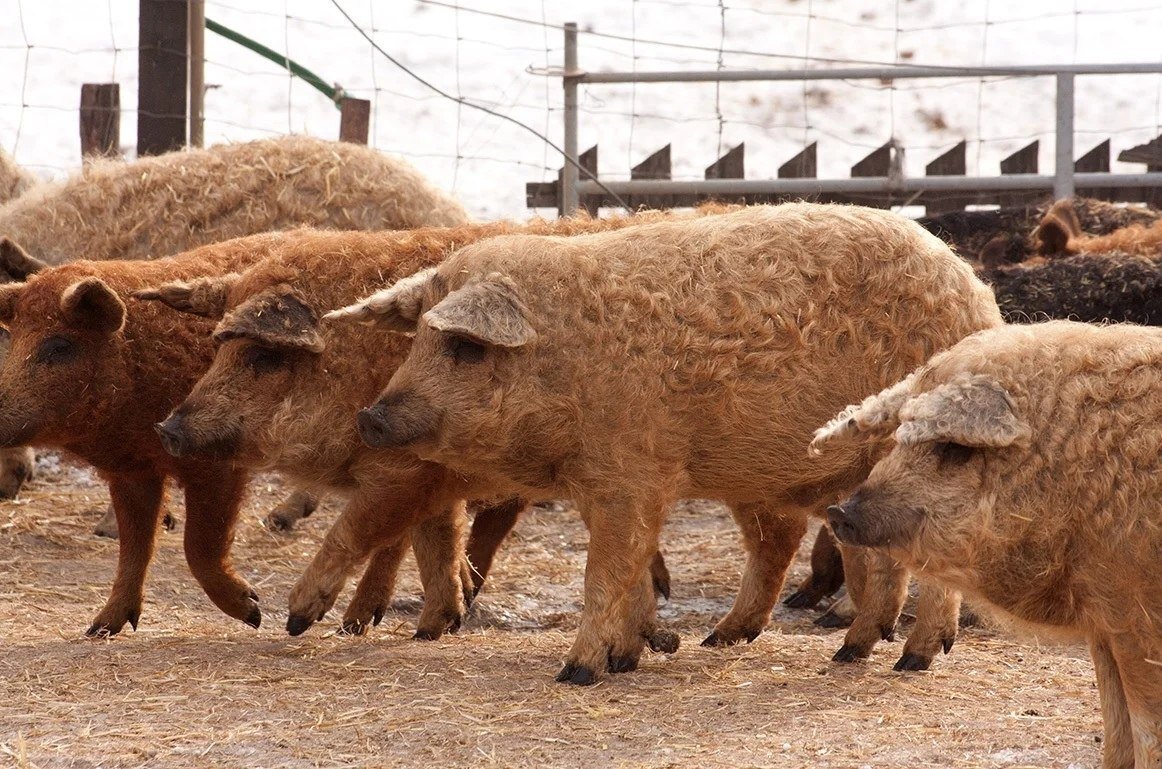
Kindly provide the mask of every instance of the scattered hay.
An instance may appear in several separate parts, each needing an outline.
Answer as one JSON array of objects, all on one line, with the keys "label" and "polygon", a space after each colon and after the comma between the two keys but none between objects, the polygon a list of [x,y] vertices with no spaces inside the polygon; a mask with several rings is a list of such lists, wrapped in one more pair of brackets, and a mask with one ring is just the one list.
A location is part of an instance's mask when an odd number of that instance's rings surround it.
[{"label": "scattered hay", "polygon": [[[741,564],[735,527],[722,509],[700,503],[679,507],[663,534],[674,581],[674,597],[660,613],[683,638],[675,655],[645,655],[641,670],[588,689],[566,688],[551,681],[576,629],[584,561],[584,531],[574,511],[538,508],[521,519],[464,631],[431,644],[411,640],[419,590],[413,565],[405,565],[394,610],[364,638],[337,635],[337,613],[300,638],[281,632],[286,595],[335,515],[323,508],[291,534],[270,533],[260,518],[282,491],[277,479],[261,479],[243,515],[234,554],[242,571],[262,595],[267,623],[257,632],[225,618],[207,601],[183,562],[180,532],[161,534],[139,631],[104,641],[83,640],[82,632],[105,598],[115,564],[116,544],[87,533],[106,501],[102,487],[68,480],[58,483],[34,482],[24,503],[0,505],[0,624],[5,653],[0,659],[0,763],[21,767],[242,765],[272,767],[395,765],[552,766],[1036,766],[1098,763],[1101,724],[1091,667],[1083,649],[1021,645],[994,631],[970,629],[928,674],[892,673],[900,643],[882,643],[868,663],[840,667],[828,661],[841,636],[812,626],[813,613],[779,609],[772,627],[753,644],[716,651],[697,645],[734,596]],[[791,580],[804,576],[805,551]]]}]

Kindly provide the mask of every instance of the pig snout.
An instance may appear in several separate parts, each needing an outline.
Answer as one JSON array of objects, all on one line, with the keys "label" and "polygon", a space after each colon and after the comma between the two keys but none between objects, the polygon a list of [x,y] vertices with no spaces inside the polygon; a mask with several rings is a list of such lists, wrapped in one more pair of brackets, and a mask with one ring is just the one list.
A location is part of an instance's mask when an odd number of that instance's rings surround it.
[{"label": "pig snout", "polygon": [[181,457],[188,452],[189,444],[188,436],[184,428],[182,415],[175,412],[162,422],[156,423],[154,428],[158,435],[166,452],[175,457]]},{"label": "pig snout", "polygon": [[862,517],[860,509],[861,501],[860,494],[857,492],[843,502],[829,506],[826,510],[828,524],[838,540],[846,544],[855,545],[864,545],[861,529]]},{"label": "pig snout", "polygon": [[359,435],[367,445],[374,448],[403,448],[435,435],[438,419],[434,411],[425,398],[405,392],[386,396],[371,406],[360,411],[356,419]]}]

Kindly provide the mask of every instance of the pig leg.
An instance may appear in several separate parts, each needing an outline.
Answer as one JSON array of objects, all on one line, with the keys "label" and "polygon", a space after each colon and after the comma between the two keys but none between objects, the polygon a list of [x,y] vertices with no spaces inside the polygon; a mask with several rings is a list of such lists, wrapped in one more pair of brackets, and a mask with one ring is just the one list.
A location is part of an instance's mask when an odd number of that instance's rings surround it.
[{"label": "pig leg", "polygon": [[1090,651],[1094,664],[1100,699],[1104,731],[1102,769],[1121,769],[1134,766],[1134,738],[1122,680],[1108,638],[1097,637],[1090,639]]},{"label": "pig leg", "polygon": [[866,583],[855,620],[845,636],[844,644],[834,656],[833,661],[846,662],[867,658],[878,640],[893,640],[897,620],[902,610],[906,595],[909,575],[907,569],[885,553],[869,551]]},{"label": "pig leg", "polygon": [[[1162,671],[1157,663],[1162,655],[1156,636],[1152,632],[1148,639],[1140,639],[1124,633],[1113,637],[1111,641],[1112,652],[1122,684],[1122,688],[1129,716],[1133,747],[1133,766],[1137,769],[1162,769]],[[1105,698],[1103,692],[1102,702],[1104,714]]]},{"label": "pig leg", "polygon": [[915,624],[905,643],[902,655],[892,669],[899,671],[927,670],[938,652],[943,650],[946,655],[950,650],[957,636],[961,597],[960,593],[923,579],[920,584]]},{"label": "pig leg", "polygon": [[[291,591],[287,630],[292,635],[299,635],[324,616],[334,604],[347,579],[375,550],[396,545],[417,519],[428,516],[432,501],[427,493],[407,494],[407,485],[392,483],[387,486],[400,492],[391,496],[370,498],[360,494],[355,495],[329,530],[319,551]],[[418,480],[410,488],[421,490],[424,485]]]},{"label": "pig leg", "polygon": [[650,590],[649,562],[656,552],[660,530],[668,506],[640,502],[592,504],[579,500],[584,519],[589,529],[589,552],[585,573],[584,606],[578,634],[556,681],[584,685],[596,683],[608,669],[617,672],[633,669],[647,641],[647,636],[655,633],[653,617],[657,607]]},{"label": "pig leg", "polygon": [[411,540],[406,534],[396,542],[375,551],[357,587],[355,594],[344,615],[342,622],[342,632],[351,635],[363,635],[371,625],[378,626],[389,606],[400,566]]},{"label": "pig leg", "polygon": [[786,573],[807,527],[807,516],[804,510],[793,507],[774,508],[763,504],[732,505],[732,513],[743,534],[743,543],[747,553],[747,560],[740,589],[731,610],[716,626],[713,632],[702,642],[702,646],[729,646],[745,640],[749,643],[757,637],[769,622],[771,612],[778,599]]},{"label": "pig leg", "polygon": [[801,586],[784,601],[785,605],[792,608],[805,609],[813,608],[822,600],[836,593],[844,583],[844,563],[837,543],[826,525],[819,529],[811,554],[811,574]]},{"label": "pig leg", "polygon": [[814,621],[817,626],[829,628],[845,628],[852,624],[862,601],[867,580],[868,560],[871,556],[871,551],[865,548],[854,547],[837,543],[841,554],[847,589],[846,595],[831,605],[826,612]]},{"label": "pig leg", "polygon": [[518,497],[506,500],[500,503],[479,508],[475,515],[468,540],[467,551],[471,572],[472,596],[478,594],[491,568],[498,547],[513,529],[519,517],[528,505],[526,500]]},{"label": "pig leg", "polygon": [[269,513],[263,522],[269,531],[291,531],[297,522],[310,516],[318,507],[319,499],[310,493],[300,490],[295,490]]},{"label": "pig leg", "polygon": [[0,450],[0,500],[15,499],[25,482],[33,477],[35,470],[35,453],[31,447],[13,447]]},{"label": "pig leg", "polygon": [[158,520],[162,506],[165,480],[161,474],[144,473],[140,474],[120,474],[108,476],[111,498],[117,516],[120,535],[117,571],[110,597],[85,634],[91,637],[102,637],[116,635],[127,621],[135,630],[141,613],[146,572],[154,551]]},{"label": "pig leg", "polygon": [[428,518],[416,525],[412,532],[413,548],[424,589],[424,603],[414,638],[421,640],[436,640],[447,630],[454,631],[460,628],[467,604],[473,595],[471,582],[462,583],[462,567],[465,561],[464,546],[467,520],[464,502],[458,502],[449,506],[439,514]]},{"label": "pig leg", "polygon": [[248,475],[223,464],[200,465],[197,471],[187,473],[182,482],[185,494],[186,514],[184,545],[186,559],[192,573],[213,603],[225,613],[255,628],[260,627],[261,615],[257,594],[247,582],[236,574],[230,561],[230,550],[234,537],[234,531]]}]

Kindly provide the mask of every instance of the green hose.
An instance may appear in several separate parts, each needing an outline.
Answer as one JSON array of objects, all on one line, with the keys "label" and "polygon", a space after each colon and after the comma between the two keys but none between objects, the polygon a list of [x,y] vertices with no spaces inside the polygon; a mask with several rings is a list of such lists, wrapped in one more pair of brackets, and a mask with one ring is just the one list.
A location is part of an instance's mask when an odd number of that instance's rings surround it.
[{"label": "green hose", "polygon": [[291,73],[308,83],[326,96],[339,108],[347,94],[339,84],[329,85],[317,75],[291,59],[257,42],[206,17],[205,24],[207,29],[243,46],[262,56],[281,67],[288,69]]}]

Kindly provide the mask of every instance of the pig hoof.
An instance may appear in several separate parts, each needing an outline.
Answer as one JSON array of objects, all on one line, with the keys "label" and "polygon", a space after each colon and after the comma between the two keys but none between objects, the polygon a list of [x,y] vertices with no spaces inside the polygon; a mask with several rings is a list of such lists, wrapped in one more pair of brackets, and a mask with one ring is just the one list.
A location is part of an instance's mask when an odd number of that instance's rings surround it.
[{"label": "pig hoof", "polygon": [[844,644],[835,654],[832,658],[832,661],[837,662],[846,663],[858,661],[866,658],[868,654],[861,651],[858,646]]},{"label": "pig hoof", "polygon": [[248,625],[256,629],[260,628],[262,615],[259,607],[255,605],[248,614],[244,621]]},{"label": "pig hoof", "polygon": [[368,627],[365,623],[358,619],[352,619],[348,620],[344,620],[339,631],[342,635],[361,636],[367,632]]},{"label": "pig hoof", "polygon": [[885,625],[880,628],[881,639],[889,642],[895,640],[895,624],[889,626]]},{"label": "pig hoof", "polygon": [[378,626],[381,622],[385,614],[385,606],[379,606],[373,611],[372,620],[372,626]]},{"label": "pig hoof", "polygon": [[680,642],[678,634],[672,631],[659,629],[653,631],[646,635],[646,640],[651,651],[660,653],[673,654],[678,650]]},{"label": "pig hoof", "polygon": [[114,518],[112,525],[108,526],[104,520],[98,523],[93,530],[93,534],[97,536],[115,540],[119,539],[119,532]]},{"label": "pig hoof", "polygon": [[818,599],[814,597],[804,590],[798,590],[783,601],[784,605],[790,608],[799,609],[811,609],[818,603]]},{"label": "pig hoof", "polygon": [[835,629],[845,628],[851,625],[852,621],[851,619],[840,615],[831,611],[829,611],[814,620],[814,624],[820,627]]},{"label": "pig hoof", "polygon": [[616,674],[630,672],[637,669],[638,665],[638,658],[631,656],[615,656],[611,654],[609,657],[607,666],[608,672]]},{"label": "pig hoof", "polygon": [[462,615],[458,615],[448,624],[447,632],[454,634],[461,630],[463,617]]},{"label": "pig hoof", "polygon": [[441,636],[443,632],[427,629],[418,629],[413,636],[413,640],[430,641],[438,640]]},{"label": "pig hoof", "polygon": [[289,635],[294,636],[298,636],[305,632],[310,627],[314,624],[314,620],[308,617],[301,615],[295,615],[291,614],[288,618],[286,625],[286,629]]},{"label": "pig hoof", "polygon": [[163,516],[162,523],[164,530],[169,531],[175,530],[176,526],[176,519],[169,513],[167,513]]},{"label": "pig hoof", "polygon": [[892,669],[898,672],[909,671],[920,671],[927,670],[931,663],[931,659],[922,655],[911,653],[904,653],[896,663]]},{"label": "pig hoof", "polygon": [[581,665],[568,662],[556,676],[556,682],[568,683],[576,685],[585,686],[596,684],[598,679],[593,670]]},{"label": "pig hoof", "polygon": [[667,572],[663,574],[654,574],[652,582],[655,596],[659,596],[664,600],[669,601],[671,594],[671,587],[669,574]]},{"label": "pig hoof", "polygon": [[950,638],[945,638],[941,639],[941,642],[944,654],[947,655],[951,650],[955,641],[954,637]]},{"label": "pig hoof", "polygon": [[716,630],[709,635],[701,642],[701,646],[706,647],[723,647],[732,645],[730,641],[725,640],[724,638],[720,637]]}]

